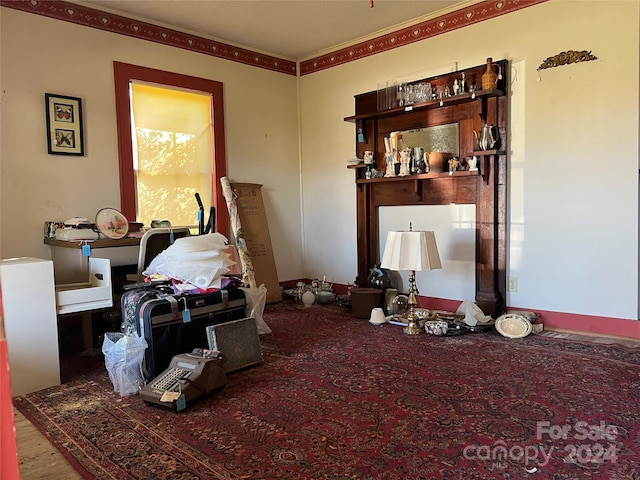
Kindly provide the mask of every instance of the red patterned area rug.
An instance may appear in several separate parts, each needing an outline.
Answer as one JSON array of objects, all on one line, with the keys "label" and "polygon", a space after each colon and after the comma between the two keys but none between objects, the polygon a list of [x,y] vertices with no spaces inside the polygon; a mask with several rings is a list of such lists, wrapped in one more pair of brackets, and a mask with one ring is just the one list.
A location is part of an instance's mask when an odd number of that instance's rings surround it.
[{"label": "red patterned area rug", "polygon": [[144,404],[137,395],[121,398],[113,389],[103,365],[64,384],[14,399],[18,409],[39,428],[85,479],[260,479],[639,479],[640,474],[640,350],[617,345],[599,345],[534,336],[510,340],[492,332],[446,337],[404,335],[400,327],[389,325],[373,326],[365,320],[355,319],[336,306],[304,308],[291,302],[267,306],[264,316],[274,332],[261,337],[265,363],[229,374],[224,390],[193,404],[180,413]]}]

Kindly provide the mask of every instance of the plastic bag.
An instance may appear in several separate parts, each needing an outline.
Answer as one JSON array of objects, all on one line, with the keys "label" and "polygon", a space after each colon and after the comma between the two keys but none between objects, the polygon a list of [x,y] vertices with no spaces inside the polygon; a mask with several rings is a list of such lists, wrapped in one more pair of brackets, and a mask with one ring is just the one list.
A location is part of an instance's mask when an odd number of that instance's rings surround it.
[{"label": "plastic bag", "polygon": [[144,379],[142,371],[142,363],[145,350],[148,345],[144,339],[138,336],[135,332],[131,335],[125,335],[121,333],[111,332],[106,332],[104,339],[102,349],[105,359],[105,365],[114,388],[114,390],[122,396],[137,394],[144,383]]},{"label": "plastic bag", "polygon": [[464,323],[470,326],[473,326],[485,324],[491,320],[491,317],[484,314],[480,308],[473,302],[469,301],[463,301],[460,305],[456,311],[456,314],[463,315],[465,316]]},{"label": "plastic bag", "polygon": [[247,309],[249,312],[249,316],[255,318],[258,331],[259,334],[270,334],[272,331],[264,319],[262,315],[265,307],[267,290],[264,284],[261,284],[260,287],[240,287],[245,293],[247,304]]}]

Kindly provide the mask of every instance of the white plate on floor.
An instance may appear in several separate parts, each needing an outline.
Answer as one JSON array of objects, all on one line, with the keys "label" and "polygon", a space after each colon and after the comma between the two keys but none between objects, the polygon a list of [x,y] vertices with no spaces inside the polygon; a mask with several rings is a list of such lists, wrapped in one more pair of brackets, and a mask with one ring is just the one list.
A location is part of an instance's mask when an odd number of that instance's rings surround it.
[{"label": "white plate on floor", "polygon": [[500,334],[508,338],[523,338],[530,334],[532,330],[532,325],[530,321],[522,315],[514,314],[504,314],[495,320],[495,328]]}]

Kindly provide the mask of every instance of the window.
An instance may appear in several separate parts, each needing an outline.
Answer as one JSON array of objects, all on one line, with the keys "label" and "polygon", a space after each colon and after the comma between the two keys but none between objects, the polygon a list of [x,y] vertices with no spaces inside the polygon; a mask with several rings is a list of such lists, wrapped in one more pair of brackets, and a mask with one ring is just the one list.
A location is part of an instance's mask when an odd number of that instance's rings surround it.
[{"label": "window", "polygon": [[[188,213],[191,225],[196,223],[197,204],[193,193],[198,190],[205,203],[210,196],[212,205],[215,209],[215,230],[228,237],[226,205],[218,179],[226,175],[226,161],[224,141],[223,96],[222,83],[210,80],[114,62],[121,202],[121,209],[126,218],[139,220],[149,226],[149,216],[160,219],[168,211],[163,203],[176,205]],[[134,94],[134,98],[140,98],[152,91],[163,92],[169,97],[200,98],[205,95],[210,105],[210,131],[208,136],[205,132],[192,133],[188,127],[182,128],[167,127],[160,123],[149,123],[136,113],[137,125],[133,125],[131,111],[131,92],[134,88],[141,96]],[[184,149],[193,148],[195,135],[211,143],[211,168],[197,173],[196,177],[204,174],[210,177],[202,185],[193,176],[190,180],[192,185],[178,195],[167,190],[149,196],[147,187],[149,170],[173,177],[171,189],[179,189],[181,181],[178,174],[180,157],[185,158]],[[169,159],[150,153],[154,148],[159,150],[168,144],[178,145],[177,152],[183,151],[170,161],[176,163],[168,168],[158,168]],[[138,159],[137,152],[138,143],[153,143],[153,147]],[[174,224],[185,224],[178,220]],[[144,163],[145,169],[139,169]]]},{"label": "window", "polygon": [[211,160],[213,156],[211,149],[211,95],[145,84],[134,81],[130,85],[132,121],[133,161],[137,207],[136,220],[150,226],[153,219],[170,219],[174,226],[190,226],[197,223],[195,193],[199,193],[204,205],[211,205]]}]

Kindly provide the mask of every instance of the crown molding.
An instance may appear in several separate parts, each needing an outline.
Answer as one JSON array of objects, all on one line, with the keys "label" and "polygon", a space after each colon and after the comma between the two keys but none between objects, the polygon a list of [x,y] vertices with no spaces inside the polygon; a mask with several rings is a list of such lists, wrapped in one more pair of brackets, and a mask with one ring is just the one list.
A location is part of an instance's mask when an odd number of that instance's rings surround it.
[{"label": "crown molding", "polygon": [[398,30],[304,61],[300,63],[300,76],[313,73],[401,47],[474,24],[545,2],[550,0],[488,0]]},{"label": "crown molding", "polygon": [[297,63],[247,49],[168,28],[60,0],[1,0],[1,6],[48,17],[80,25],[183,49],[228,60],[295,76],[297,72]]},{"label": "crown molding", "polygon": [[414,43],[429,38],[545,2],[550,0],[488,0],[364,41],[300,62],[299,73],[297,62],[280,58],[218,41],[87,7],[73,3],[60,0],[0,0],[0,6],[44,16],[76,24],[187,50],[285,74],[303,76]]}]

